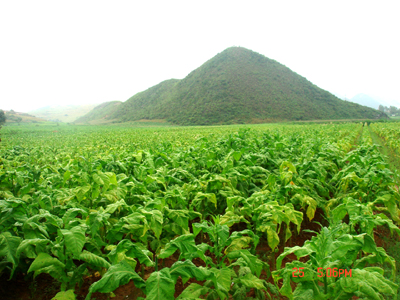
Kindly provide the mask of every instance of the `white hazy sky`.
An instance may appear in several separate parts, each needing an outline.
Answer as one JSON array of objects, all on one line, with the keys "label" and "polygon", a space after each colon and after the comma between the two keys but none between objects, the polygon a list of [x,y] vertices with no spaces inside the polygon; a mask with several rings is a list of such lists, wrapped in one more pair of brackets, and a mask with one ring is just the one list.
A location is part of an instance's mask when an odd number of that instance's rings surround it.
[{"label": "white hazy sky", "polygon": [[400,107],[400,97],[398,91],[400,64],[400,34],[399,1],[340,1],[228,1],[85,1],[0,0],[0,108],[25,112],[48,105],[86,104],[117,100],[124,101],[133,95],[164,80],[172,78],[182,78],[218,53],[231,46],[240,46],[253,50],[278,61],[322,88],[336,94],[350,98],[359,93],[365,93],[385,99],[386,103]]}]

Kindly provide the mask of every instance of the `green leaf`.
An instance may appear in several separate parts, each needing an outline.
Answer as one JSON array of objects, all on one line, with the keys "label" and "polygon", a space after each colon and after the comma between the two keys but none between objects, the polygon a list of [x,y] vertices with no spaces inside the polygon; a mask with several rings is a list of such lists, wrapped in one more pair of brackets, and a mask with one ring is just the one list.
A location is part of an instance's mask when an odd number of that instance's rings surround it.
[{"label": "green leaf", "polygon": [[144,209],[141,209],[140,212],[145,215],[149,218],[148,222],[150,223],[150,230],[153,231],[153,232],[157,239],[159,239],[163,229],[163,223],[164,223],[163,219],[163,215],[161,211],[154,209],[152,211],[148,211]]},{"label": "green leaf", "polygon": [[183,228],[183,230],[189,233],[189,224],[188,226],[189,218],[189,211],[185,210],[171,210],[167,208],[166,209],[167,213],[167,217],[172,220],[172,221],[178,225]]},{"label": "green leaf", "polygon": [[97,292],[105,293],[109,293],[113,291],[122,285],[127,284],[131,280],[133,280],[135,286],[141,289],[144,289],[146,285],[144,281],[134,270],[127,262],[122,261],[116,265],[111,266],[101,279],[90,286],[88,295],[84,300],[90,300],[92,293]]},{"label": "green leaf", "polygon": [[113,264],[115,264],[127,257],[130,258],[137,258],[141,264],[145,264],[147,266],[153,266],[153,262],[152,261],[149,257],[147,253],[141,249],[136,245],[129,240],[125,239],[124,239],[113,249],[111,251],[108,255],[108,256]]},{"label": "green leaf", "polygon": [[62,218],[62,220],[65,226],[66,226],[72,221],[76,220],[76,218],[80,213],[81,215],[83,220],[85,217],[86,219],[87,213],[84,209],[78,208],[69,208],[65,213]]},{"label": "green leaf", "polygon": [[138,163],[141,163],[143,156],[143,151],[139,151],[137,154],[133,154],[131,155],[135,158]]},{"label": "green leaf", "polygon": [[168,268],[165,268],[160,271],[152,273],[146,282],[146,290],[147,300],[173,300],[175,291],[175,283],[171,276]]},{"label": "green leaf", "polygon": [[124,200],[122,199],[114,203],[107,205],[106,210],[105,208],[105,213],[113,214],[117,209],[121,209],[122,208],[128,207],[128,206]]},{"label": "green leaf", "polygon": [[116,174],[111,172],[107,172],[106,174],[109,178],[110,184],[112,184],[116,186],[118,185],[118,180],[117,182]]},{"label": "green leaf", "polygon": [[199,297],[202,295],[204,295],[209,292],[210,289],[208,287],[202,286],[196,283],[191,283],[180,295],[177,299],[177,300],[192,299],[200,299]]},{"label": "green leaf", "polygon": [[180,276],[182,279],[184,285],[188,279],[193,278],[194,278],[199,281],[203,281],[210,278],[212,274],[210,271],[205,268],[201,267],[197,267],[189,260],[187,260],[183,262],[182,261],[178,261],[173,264],[170,269],[170,274],[176,284],[177,278]]},{"label": "green leaf", "polygon": [[82,186],[74,189],[73,192],[79,202],[81,202],[85,197],[86,193],[90,191],[91,187],[92,186]]},{"label": "green leaf", "polygon": [[60,230],[65,240],[65,244],[67,251],[68,251],[74,255],[72,256],[78,259],[85,243],[85,236],[86,228],[83,226],[76,226],[70,229],[62,229]]},{"label": "green leaf", "polygon": [[63,178],[63,183],[65,184],[71,177],[71,172],[68,170],[64,173]]},{"label": "green leaf", "polygon": [[278,245],[280,240],[278,235],[274,229],[269,226],[268,225],[266,232],[267,230],[267,236],[268,244],[271,248],[273,251],[277,245]]},{"label": "green leaf", "polygon": [[201,256],[201,252],[200,250],[196,245],[194,239],[194,235],[192,234],[186,234],[180,236],[168,243],[166,245],[164,249],[162,249],[159,255],[159,258],[166,258],[170,256],[178,249],[180,250],[180,255],[181,257],[186,259],[190,259]]},{"label": "green leaf", "polygon": [[56,258],[54,258],[48,254],[46,253],[40,253],[32,263],[29,268],[28,273],[33,272],[35,272],[34,277],[35,277],[42,273],[46,273],[52,276],[53,278],[58,279],[64,275],[65,276],[63,273],[65,268],[65,265]]},{"label": "green leaf", "polygon": [[100,185],[104,185],[104,182],[98,174],[94,173],[93,176],[93,181],[98,184]]},{"label": "green leaf", "polygon": [[9,191],[0,191],[0,199],[8,199],[12,197],[14,197],[14,195]]},{"label": "green leaf", "polygon": [[250,237],[246,236],[242,236],[233,240],[231,244],[224,250],[225,254],[237,250],[241,250],[241,249],[249,247],[249,245],[252,241],[253,239]]},{"label": "green leaf", "polygon": [[290,162],[286,161],[283,161],[280,166],[279,169],[279,170],[281,173],[286,171],[287,172],[297,173],[295,166]]},{"label": "green leaf", "polygon": [[351,277],[341,277],[338,282],[335,286],[335,293],[338,293],[342,290],[350,295],[355,295],[356,292],[362,294],[357,294],[360,296],[364,296],[369,297],[366,299],[371,299],[382,300],[381,295],[389,295],[394,297],[397,293],[398,285],[385,278],[381,273],[374,271],[374,268],[366,268],[364,269],[353,269]]},{"label": "green leaf", "polygon": [[[194,200],[193,200],[191,205],[192,205],[195,207],[199,206],[199,202],[200,204],[203,200],[207,205],[211,205],[213,204],[217,209],[217,204],[216,195],[213,193],[206,193],[198,192]],[[206,203],[209,202],[211,203]]]},{"label": "green leaf", "polygon": [[99,267],[102,268],[109,268],[111,265],[103,258],[99,256],[85,250],[80,254],[79,259],[79,260],[83,261],[93,266]]},{"label": "green leaf", "polygon": [[265,290],[264,284],[264,280],[262,280],[258,278],[254,275],[250,273],[247,273],[247,274],[239,278],[236,280],[248,288],[253,288],[261,290]]},{"label": "green leaf", "polygon": [[298,284],[293,294],[294,299],[299,300],[308,300],[317,298],[315,296],[315,294],[312,286],[313,284],[313,282],[305,282],[303,283],[298,283]]},{"label": "green leaf", "polygon": [[236,265],[247,267],[251,269],[252,273],[259,277],[261,276],[261,273],[263,268],[267,268],[267,269],[269,273],[269,269],[268,265],[259,259],[254,255],[253,255],[247,250],[245,250],[241,249],[243,250],[238,250],[230,252],[227,255],[228,259],[232,260],[237,258],[236,262],[231,264],[231,266]]},{"label": "green leaf", "polygon": [[235,153],[234,151],[232,155],[236,161],[239,161],[242,155],[242,153],[237,151],[235,151]]},{"label": "green leaf", "polygon": [[215,288],[221,292],[222,292],[221,296],[222,294],[226,294],[229,292],[232,281],[231,280],[232,276],[232,272],[234,272],[234,271],[226,267],[225,267],[221,269],[211,268],[211,272],[215,274],[217,286]]},{"label": "green leaf", "polygon": [[74,290],[69,290],[67,291],[62,291],[57,293],[51,300],[74,300],[76,299],[76,295],[74,294]]},{"label": "green leaf", "polygon": [[10,276],[10,279],[13,275],[14,271],[18,264],[18,255],[16,254],[16,250],[17,250],[21,242],[21,238],[16,236],[12,236],[10,232],[5,232],[0,234],[0,257],[4,257],[5,256],[7,261],[13,264],[13,270]]},{"label": "green leaf", "polygon": [[18,247],[16,252],[16,256],[19,258],[21,254],[21,253],[25,253],[26,257],[33,259],[37,257],[37,253],[44,252],[45,245],[46,245],[51,242],[50,240],[46,239],[27,239],[22,241],[20,245]]},{"label": "green leaf", "polygon": [[317,208],[317,201],[310,197],[306,195],[304,195],[303,198],[303,200],[308,206],[306,213],[310,221],[313,219]]}]

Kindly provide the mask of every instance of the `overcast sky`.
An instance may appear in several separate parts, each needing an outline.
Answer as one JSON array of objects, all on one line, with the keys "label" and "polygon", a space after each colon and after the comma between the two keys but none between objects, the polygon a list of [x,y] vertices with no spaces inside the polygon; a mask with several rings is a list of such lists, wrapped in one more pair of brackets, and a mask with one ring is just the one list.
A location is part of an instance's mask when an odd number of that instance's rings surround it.
[{"label": "overcast sky", "polygon": [[218,53],[231,46],[243,46],[278,61],[322,88],[336,94],[350,98],[359,93],[363,93],[386,99],[387,103],[400,107],[398,85],[400,80],[399,1],[321,1],[171,1],[78,1],[0,0],[0,108],[25,112],[48,105],[86,104],[117,100],[124,101],[135,94],[169,78],[182,78]]}]

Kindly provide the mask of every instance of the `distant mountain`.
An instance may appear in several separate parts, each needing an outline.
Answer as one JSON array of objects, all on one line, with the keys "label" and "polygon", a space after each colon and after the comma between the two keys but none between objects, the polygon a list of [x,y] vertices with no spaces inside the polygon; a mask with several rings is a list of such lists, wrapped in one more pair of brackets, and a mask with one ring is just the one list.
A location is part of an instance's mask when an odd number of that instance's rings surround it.
[{"label": "distant mountain", "polygon": [[36,117],[27,113],[17,112],[13,110],[4,110],[4,111],[6,118],[6,124],[9,123],[38,123],[45,122],[45,120],[41,118]]},{"label": "distant mountain", "polygon": [[93,121],[95,121],[95,123],[101,123],[101,121],[105,120],[109,120],[109,116],[117,109],[122,102],[120,101],[109,101],[111,102],[106,102],[101,104],[97,106],[88,113],[85,115],[75,120],[75,123],[85,123]]},{"label": "distant mountain", "polygon": [[73,122],[78,118],[90,112],[94,108],[99,104],[89,104],[87,105],[83,105],[49,106],[43,107],[29,112],[29,114],[48,120],[52,121],[70,123],[68,122]]},{"label": "distant mountain", "polygon": [[243,123],[257,123],[273,121],[296,120],[377,118],[388,116],[376,110],[350,102],[344,101],[316,86],[303,77],[281,64],[260,54],[241,47],[231,47],[218,54],[181,80],[173,79],[164,81],[146,90],[135,95],[120,105],[111,113],[106,106],[102,108],[107,110],[105,119],[114,120],[122,122],[146,119],[164,119],[172,123],[180,125],[201,125]]},{"label": "distant mountain", "polygon": [[362,94],[358,94],[350,99],[350,101],[361,105],[370,107],[376,109],[378,109],[380,104],[381,104],[379,101],[372,97],[368,95],[364,94],[360,93]]}]

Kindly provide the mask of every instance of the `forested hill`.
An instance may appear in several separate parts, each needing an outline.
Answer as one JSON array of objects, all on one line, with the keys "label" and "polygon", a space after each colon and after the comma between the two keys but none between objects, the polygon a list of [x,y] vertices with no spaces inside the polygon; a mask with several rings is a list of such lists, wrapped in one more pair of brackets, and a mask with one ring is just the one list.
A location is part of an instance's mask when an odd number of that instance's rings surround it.
[{"label": "forested hill", "polygon": [[88,113],[85,115],[79,118],[74,122],[76,123],[81,123],[93,121],[97,121],[108,120],[110,115],[115,111],[122,102],[120,101],[108,101],[110,102],[105,102],[97,106]]},{"label": "forested hill", "polygon": [[342,119],[377,118],[386,116],[377,110],[342,100],[328,92],[318,87],[285,66],[256,52],[240,47],[231,47],[218,54],[181,80],[170,79],[135,95],[120,105],[112,112],[108,112],[106,118],[122,121],[132,121],[142,119],[165,119],[172,123],[182,125],[199,125],[261,122],[291,120]]}]

